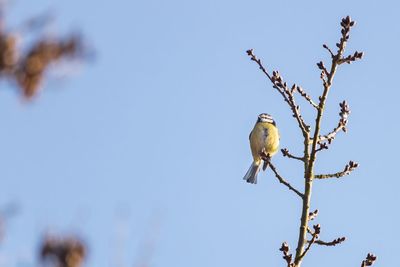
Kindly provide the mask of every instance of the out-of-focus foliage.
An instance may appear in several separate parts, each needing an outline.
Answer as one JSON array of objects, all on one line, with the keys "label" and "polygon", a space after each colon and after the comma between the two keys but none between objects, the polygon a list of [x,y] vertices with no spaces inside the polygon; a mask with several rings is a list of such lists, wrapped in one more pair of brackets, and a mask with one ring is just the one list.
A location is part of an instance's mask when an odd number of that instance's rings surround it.
[{"label": "out-of-focus foliage", "polygon": [[51,266],[62,267],[78,267],[82,266],[82,263],[86,254],[86,248],[82,241],[75,237],[64,237],[66,238],[58,237],[46,237],[43,241],[41,247],[40,255],[43,262],[47,263]]},{"label": "out-of-focus foliage", "polygon": [[52,64],[62,59],[76,57],[81,57],[83,54],[83,43],[81,39],[78,35],[72,35],[52,38],[40,36],[34,39],[36,40],[29,44],[27,49],[23,49],[19,41],[24,39],[21,33],[7,29],[5,25],[4,16],[0,17],[0,78],[6,78],[14,82],[24,97],[30,98],[37,93],[48,70]]},{"label": "out-of-focus foliage", "polygon": [[[0,80],[6,80],[11,81],[13,86],[18,90],[23,97],[29,99],[36,95],[42,84],[48,70],[53,67],[56,62],[65,59],[79,58],[83,57],[84,48],[82,40],[79,35],[73,34],[56,37],[52,37],[44,36],[35,31],[29,31],[29,38],[25,38],[23,33],[28,34],[25,30],[21,32],[16,28],[7,29],[4,17],[4,7],[0,1]],[[78,267],[82,266],[87,250],[83,242],[79,239],[73,236],[60,237],[48,236],[43,239],[40,248],[40,260],[45,266],[60,267]],[[16,212],[16,206],[10,206],[0,212],[0,242],[5,232],[5,223],[8,218]],[[43,24],[40,18],[34,21],[34,27],[41,27]],[[22,44],[22,40],[32,40],[27,43]]]}]

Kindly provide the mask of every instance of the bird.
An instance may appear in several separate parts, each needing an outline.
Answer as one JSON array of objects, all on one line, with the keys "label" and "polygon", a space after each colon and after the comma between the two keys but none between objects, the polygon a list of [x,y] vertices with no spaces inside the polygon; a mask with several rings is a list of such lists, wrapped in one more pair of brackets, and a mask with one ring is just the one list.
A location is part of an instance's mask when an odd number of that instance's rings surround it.
[{"label": "bird", "polygon": [[249,136],[250,146],[253,158],[253,162],[245,175],[243,179],[252,184],[257,184],[257,176],[263,163],[264,163],[263,169],[265,170],[269,163],[269,158],[273,156],[277,152],[279,148],[280,135],[275,121],[272,116],[266,113],[261,113],[258,117],[255,125]]}]

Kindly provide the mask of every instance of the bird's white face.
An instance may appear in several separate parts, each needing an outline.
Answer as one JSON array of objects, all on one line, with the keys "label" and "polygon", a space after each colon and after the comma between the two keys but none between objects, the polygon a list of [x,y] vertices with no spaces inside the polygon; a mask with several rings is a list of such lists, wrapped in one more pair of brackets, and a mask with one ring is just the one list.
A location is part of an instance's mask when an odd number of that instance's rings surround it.
[{"label": "bird's white face", "polygon": [[263,113],[259,115],[258,118],[257,122],[265,122],[270,123],[274,125],[276,124],[274,120],[271,115],[264,113]]}]

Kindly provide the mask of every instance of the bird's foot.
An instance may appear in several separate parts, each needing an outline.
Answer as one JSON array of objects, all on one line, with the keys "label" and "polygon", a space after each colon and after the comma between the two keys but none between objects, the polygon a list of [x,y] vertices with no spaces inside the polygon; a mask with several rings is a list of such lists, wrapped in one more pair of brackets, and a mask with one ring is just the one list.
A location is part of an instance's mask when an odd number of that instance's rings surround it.
[{"label": "bird's foot", "polygon": [[260,154],[260,155],[264,162],[263,167],[263,171],[265,171],[268,166],[270,162],[271,158],[270,154],[265,152],[264,148],[261,153]]}]

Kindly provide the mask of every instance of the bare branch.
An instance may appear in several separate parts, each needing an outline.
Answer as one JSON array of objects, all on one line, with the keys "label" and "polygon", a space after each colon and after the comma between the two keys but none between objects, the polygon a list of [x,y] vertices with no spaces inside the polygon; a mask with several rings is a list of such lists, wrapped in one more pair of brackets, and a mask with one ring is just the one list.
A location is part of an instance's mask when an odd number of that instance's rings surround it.
[{"label": "bare branch", "polygon": [[314,175],[313,176],[314,167],[316,159],[317,147],[321,141],[319,141],[322,119],[328,94],[330,90],[338,66],[345,50],[346,44],[349,38],[350,28],[356,23],[348,16],[342,19],[341,24],[341,36],[340,40],[336,45],[338,49],[336,55],[325,45],[324,47],[330,52],[332,59],[331,67],[329,72],[323,80],[324,89],[322,94],[319,98],[319,102],[312,139],[311,151],[308,155],[310,140],[304,140],[305,152],[305,158],[307,158],[307,162],[305,165],[305,186],[302,211],[301,220],[299,231],[298,244],[297,244],[295,260],[294,259],[295,266],[300,266],[304,255],[305,250],[304,249],[306,241],[308,218],[311,199],[311,195]]},{"label": "bare branch", "polygon": [[[300,267],[303,259],[310,250],[313,244],[324,246],[335,246],[345,241],[345,237],[340,237],[328,242],[319,240],[321,228],[319,224],[315,225],[311,228],[309,226],[310,221],[315,219],[319,210],[310,211],[312,189],[314,178],[319,179],[331,178],[334,177],[339,178],[349,174],[358,167],[358,163],[351,161],[346,165],[343,171],[337,173],[314,175],[315,167],[317,156],[317,152],[327,149],[336,136],[341,131],[346,132],[346,128],[350,111],[348,104],[344,101],[340,103],[340,118],[339,122],[332,132],[325,135],[321,134],[322,117],[324,113],[328,95],[339,65],[353,62],[362,58],[363,53],[357,51],[353,54],[345,57],[343,57],[349,36],[350,30],[356,23],[348,16],[341,20],[341,37],[338,43],[336,43],[337,49],[334,53],[325,43],[323,46],[329,53],[331,57],[331,63],[328,69],[322,60],[316,64],[321,72],[320,76],[323,83],[323,91],[316,103],[301,87],[294,84],[290,88],[284,80],[278,71],[268,72],[261,62],[254,54],[252,49],[247,51],[248,56],[254,61],[268,78],[272,84],[273,88],[277,90],[282,96],[285,102],[289,105],[293,116],[296,120],[304,138],[304,155],[301,157],[293,155],[285,148],[281,150],[283,156],[304,162],[304,193],[297,190],[280,175],[275,167],[271,162],[269,155],[260,155],[264,161],[263,170],[269,165],[274,173],[279,182],[302,198],[302,206],[301,219],[295,256],[289,253],[289,246],[285,243],[282,244],[281,250],[288,267]],[[312,129],[312,133],[310,125],[307,125],[300,112],[300,107],[296,104],[295,97],[296,91],[312,106],[318,111]],[[370,266],[376,259],[375,255],[369,254],[362,264],[362,267]]]},{"label": "bare branch", "polygon": [[253,52],[253,48],[246,51],[251,60],[257,63],[262,72],[266,75],[273,85],[273,88],[277,90],[283,97],[285,102],[287,102],[291,109],[293,113],[293,117],[297,120],[299,126],[304,136],[309,132],[310,128],[304,121],[300,113],[299,106],[296,105],[293,95],[293,90],[291,90],[287,87],[287,83],[283,81],[283,80],[278,71],[273,71],[271,76],[261,62],[261,60],[257,58]]},{"label": "bare branch", "polygon": [[304,197],[304,195],[292,186],[281,176],[280,176],[275,167],[273,164],[269,163],[269,165],[274,173],[276,177],[279,181],[281,183],[289,188],[289,190],[291,190],[296,193],[296,194],[302,198]]},{"label": "bare branch", "polygon": [[298,157],[291,154],[290,153],[288,149],[284,148],[285,149],[281,149],[281,151],[284,157],[286,157],[302,161],[304,162],[304,158],[302,157]]},{"label": "bare branch", "polygon": [[325,143],[320,143],[319,146],[320,147],[316,149],[316,152],[322,151],[323,150],[328,149],[328,145]]},{"label": "bare branch", "polygon": [[[307,254],[311,247],[317,240],[319,238],[320,230],[321,228],[319,224],[313,226],[314,230],[311,234],[312,234],[312,239],[309,241],[308,242],[307,246],[302,254],[301,254],[299,259],[297,260],[300,260]],[[309,227],[308,230],[310,231]]]},{"label": "bare branch", "polygon": [[303,134],[303,136],[308,136],[308,134],[310,130],[310,126],[306,124],[303,118],[300,113],[300,108],[295,102],[295,100],[292,91],[289,91],[288,89],[284,91],[286,92],[289,105],[291,108],[293,113],[293,117],[298,121],[298,124]]},{"label": "bare branch", "polygon": [[[326,87],[327,79],[330,74],[329,73],[327,69],[322,61],[320,61],[317,65],[318,67],[321,71],[320,77],[323,83],[324,87]],[[319,109],[319,106],[318,107]]]},{"label": "bare branch", "polygon": [[332,58],[336,57],[335,56],[329,47],[325,44],[323,44],[323,48],[324,48],[330,53],[331,57]]},{"label": "bare branch", "polygon": [[308,218],[309,216],[309,221],[314,220],[317,216],[319,212],[319,210],[317,209],[312,212],[310,212]]},{"label": "bare branch", "polygon": [[326,242],[321,240],[317,240],[313,243],[323,246],[335,246],[339,244],[340,244],[346,240],[346,238],[344,237],[340,237],[338,238],[333,240],[329,242]]},{"label": "bare branch", "polygon": [[318,106],[304,90],[302,87],[298,86],[294,87],[296,88],[297,92],[299,92],[301,96],[305,98],[311,106],[312,106],[317,109],[318,109]]},{"label": "bare branch", "polygon": [[347,128],[346,128],[348,121],[348,117],[351,112],[349,107],[346,101],[345,100],[338,104],[339,105],[341,109],[339,114],[340,118],[339,122],[337,126],[333,131],[328,134],[319,137],[318,142],[319,143],[323,142],[324,141],[328,141],[329,145],[335,138],[337,133],[341,132],[339,131],[347,132]]},{"label": "bare branch", "polygon": [[289,245],[285,242],[284,242],[279,250],[283,253],[283,258],[286,262],[287,263],[287,267],[291,267],[294,266],[292,262],[292,254],[290,253],[290,249]]},{"label": "bare branch", "polygon": [[362,52],[354,51],[356,52],[352,55],[349,55],[346,57],[339,60],[338,64],[342,64],[345,63],[350,64],[355,61],[361,59],[362,59],[364,53]]},{"label": "bare branch", "polygon": [[374,254],[370,253],[368,253],[365,260],[362,261],[361,266],[361,267],[372,266],[376,260],[377,258]]},{"label": "bare branch", "polygon": [[319,137],[318,142],[328,141],[329,145],[335,138],[337,133],[339,133],[344,127],[345,126],[339,123],[334,129],[333,131],[325,135]]},{"label": "bare branch", "polygon": [[322,61],[321,61],[317,63],[318,68],[324,73],[324,75],[328,76],[329,74],[328,70],[327,69]]},{"label": "bare branch", "polygon": [[345,167],[343,171],[332,174],[328,174],[316,175],[313,177],[316,179],[320,179],[335,178],[339,178],[349,174],[356,169],[359,165],[358,163],[351,161],[345,166]]},{"label": "bare branch", "polygon": [[348,40],[349,40],[349,34],[351,27],[353,27],[355,25],[355,21],[354,21],[349,17],[351,16],[347,16],[347,17],[342,19],[341,24],[342,29],[341,32],[342,36],[339,43],[336,43],[337,48],[338,47],[337,54],[338,55],[334,56],[338,58],[337,59],[338,61],[342,57],[338,57],[336,56],[340,55],[344,54],[343,53]]},{"label": "bare branch", "polygon": [[262,71],[268,78],[273,84],[275,83],[272,81],[272,77],[270,75],[267,71],[262,64],[260,59],[256,59],[258,58],[254,55],[253,50],[254,49],[250,49],[246,51],[247,55],[250,56],[251,60],[255,62],[259,65],[259,67]]},{"label": "bare branch", "polygon": [[275,167],[271,162],[270,160],[270,156],[264,152],[263,151],[261,156],[262,158],[265,162],[266,163],[264,168],[265,170],[266,166],[270,166],[276,177],[279,181],[281,183],[297,194],[299,196],[302,198],[304,197],[304,194],[303,194],[288,183],[278,172]]}]

